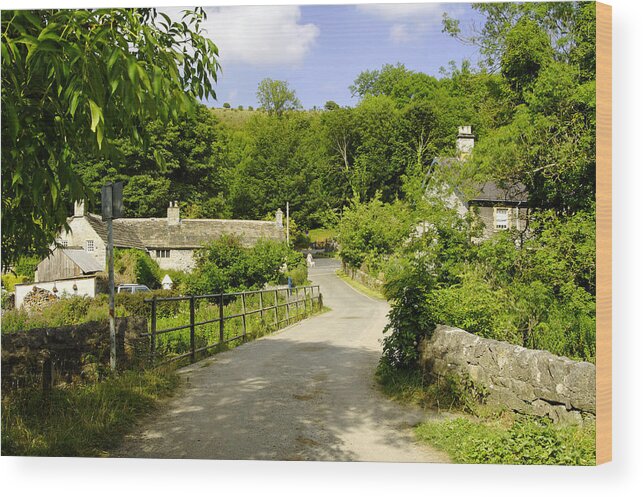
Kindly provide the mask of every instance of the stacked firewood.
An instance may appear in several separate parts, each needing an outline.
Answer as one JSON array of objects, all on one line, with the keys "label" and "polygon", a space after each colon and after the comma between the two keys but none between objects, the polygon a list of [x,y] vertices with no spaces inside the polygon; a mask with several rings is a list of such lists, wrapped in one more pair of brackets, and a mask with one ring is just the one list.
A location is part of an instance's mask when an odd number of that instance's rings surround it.
[{"label": "stacked firewood", "polygon": [[33,311],[37,312],[42,310],[58,300],[54,293],[38,287],[34,287],[24,298],[23,303],[23,308],[29,311]]}]

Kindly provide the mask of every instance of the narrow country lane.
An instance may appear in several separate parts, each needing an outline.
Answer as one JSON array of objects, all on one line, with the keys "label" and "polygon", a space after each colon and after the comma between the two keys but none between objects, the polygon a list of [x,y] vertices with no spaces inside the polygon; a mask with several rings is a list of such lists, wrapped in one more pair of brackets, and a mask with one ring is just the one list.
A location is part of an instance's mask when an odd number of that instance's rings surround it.
[{"label": "narrow country lane", "polygon": [[446,454],[416,443],[410,427],[426,417],[437,415],[401,406],[385,398],[376,388],[373,375],[380,355],[382,331],[386,323],[388,304],[362,295],[336,276],[337,261],[319,258],[309,275],[316,285],[320,283],[325,303],[332,311],[301,322],[283,331],[246,344],[179,371],[185,386],[158,414],[141,424],[140,431],[128,437],[122,447],[112,455],[122,457],[230,459],[359,461],[448,462]]}]

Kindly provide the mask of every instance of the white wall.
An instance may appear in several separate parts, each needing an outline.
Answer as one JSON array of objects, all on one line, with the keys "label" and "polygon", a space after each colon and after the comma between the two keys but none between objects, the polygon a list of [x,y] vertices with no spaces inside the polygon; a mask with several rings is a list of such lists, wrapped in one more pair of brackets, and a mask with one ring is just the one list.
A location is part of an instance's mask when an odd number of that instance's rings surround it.
[{"label": "white wall", "polygon": [[[96,293],[96,277],[90,277],[88,278],[82,278],[61,280],[26,284],[17,284],[15,287],[15,304],[16,308],[21,307],[24,301],[25,296],[35,287],[41,288],[51,292],[55,285],[58,291],[56,294],[58,297],[75,296],[82,296],[95,297]],[[75,283],[77,290],[72,289]]]}]

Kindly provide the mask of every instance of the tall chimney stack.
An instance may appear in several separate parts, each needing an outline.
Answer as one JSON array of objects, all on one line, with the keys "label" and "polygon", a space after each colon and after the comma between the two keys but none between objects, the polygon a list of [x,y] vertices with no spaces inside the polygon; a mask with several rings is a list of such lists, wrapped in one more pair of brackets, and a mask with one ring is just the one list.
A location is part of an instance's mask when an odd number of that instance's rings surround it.
[{"label": "tall chimney stack", "polygon": [[175,202],[170,201],[169,206],[167,210],[167,221],[168,225],[178,225],[180,222],[180,210],[179,206],[178,201],[173,201]]},{"label": "tall chimney stack", "polygon": [[84,198],[80,200],[75,202],[74,205],[74,217],[84,217],[85,213],[85,203]]},{"label": "tall chimney stack", "polygon": [[457,157],[461,159],[468,157],[471,153],[474,147],[475,137],[472,133],[471,126],[469,125],[465,125],[463,126],[459,126],[458,131],[458,135],[456,141],[456,149]]}]

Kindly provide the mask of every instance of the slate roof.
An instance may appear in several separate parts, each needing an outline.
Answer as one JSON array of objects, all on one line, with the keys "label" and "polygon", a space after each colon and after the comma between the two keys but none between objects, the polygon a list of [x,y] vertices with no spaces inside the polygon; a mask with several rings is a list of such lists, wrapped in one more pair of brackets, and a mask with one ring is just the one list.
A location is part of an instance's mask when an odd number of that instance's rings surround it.
[{"label": "slate roof", "polygon": [[528,202],[528,193],[525,185],[519,182],[511,185],[502,185],[490,181],[480,185],[480,193],[475,196],[476,197],[470,200],[473,202],[479,201],[494,202]]},{"label": "slate roof", "polygon": [[[528,201],[528,192],[526,187],[523,183],[519,182],[512,184],[507,184],[498,182],[489,181],[474,186],[478,193],[468,202],[482,202],[486,203],[499,202],[524,203]],[[456,168],[462,161],[456,158],[435,158],[432,164],[433,168],[439,167],[449,169]],[[425,180],[425,186],[430,182],[432,176],[428,176]],[[456,189],[456,194],[465,201],[461,192]]]},{"label": "slate roof", "polygon": [[102,265],[92,256],[84,250],[80,248],[76,249],[70,248],[62,248],[62,252],[78,266],[85,274],[90,273],[98,272],[103,270]]},{"label": "slate roof", "polygon": [[275,239],[283,239],[283,230],[272,221],[208,219],[181,219],[177,224],[169,224],[167,218],[124,218],[114,220],[114,228],[118,227],[121,231],[135,234],[143,246],[149,249],[193,249],[198,248],[226,234],[232,234],[239,235],[243,244],[252,245],[262,238]]},{"label": "slate roof", "polygon": [[[131,229],[128,225],[118,223],[118,220],[113,220],[113,232],[114,246],[121,248],[133,248],[144,249],[146,248],[141,241],[136,232]],[[85,217],[98,236],[107,244],[107,223],[101,219],[101,217],[97,215],[89,213]]]}]

